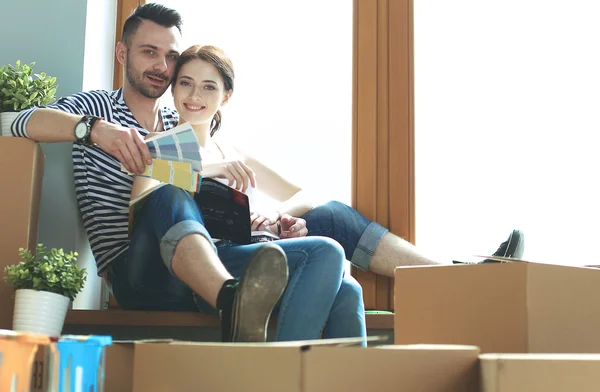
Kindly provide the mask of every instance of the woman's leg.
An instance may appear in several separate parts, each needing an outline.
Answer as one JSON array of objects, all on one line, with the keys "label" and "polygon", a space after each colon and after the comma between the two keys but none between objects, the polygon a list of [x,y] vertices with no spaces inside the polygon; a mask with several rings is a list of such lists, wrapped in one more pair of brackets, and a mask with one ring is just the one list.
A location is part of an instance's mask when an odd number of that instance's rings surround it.
[{"label": "woman's leg", "polygon": [[[289,277],[288,285],[283,295],[280,305],[275,309],[274,314],[278,314],[277,341],[286,341],[316,339],[320,337],[326,323],[331,322],[339,326],[343,321],[336,322],[337,318],[348,320],[357,315],[357,306],[351,309],[348,305],[352,300],[346,301],[345,296],[355,296],[348,289],[340,293],[344,271],[344,253],[340,245],[331,239],[318,237],[305,237],[275,241],[284,251],[288,259]],[[226,247],[219,249],[219,255],[224,264],[233,276],[239,276],[249,255],[261,244]],[[364,331],[357,322],[344,329],[343,334],[356,337],[364,336]],[[335,315],[330,314],[335,303],[344,304],[336,307]],[[334,328],[331,333],[335,334],[342,329]],[[351,314],[344,314],[347,310]]]},{"label": "woman's leg", "polygon": [[[341,285],[331,310],[324,333],[324,338],[336,338],[366,336],[366,328],[365,313],[362,289],[360,285],[352,276],[347,275],[343,277]],[[366,347],[366,341],[362,344]]]}]

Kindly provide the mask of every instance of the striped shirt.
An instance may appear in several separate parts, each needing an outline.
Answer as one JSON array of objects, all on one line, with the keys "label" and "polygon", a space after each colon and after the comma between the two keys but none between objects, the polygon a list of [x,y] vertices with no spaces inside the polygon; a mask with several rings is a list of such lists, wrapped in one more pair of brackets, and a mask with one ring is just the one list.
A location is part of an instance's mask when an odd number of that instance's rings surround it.
[{"label": "striped shirt", "polygon": [[[72,153],[76,196],[79,208],[99,273],[103,271],[109,263],[127,250],[129,246],[128,227],[129,202],[133,183],[133,176],[121,171],[121,164],[116,158],[97,147],[73,143]],[[125,103],[121,89],[110,92],[100,90],[78,93],[64,97],[48,107],[83,116],[87,114],[101,117],[110,122],[129,128],[136,128],[144,138],[148,133],[137,121]],[[37,107],[22,112],[14,122],[11,129],[14,136],[28,137],[26,127],[28,120]],[[176,112],[166,107],[161,110],[164,130],[172,129],[178,123],[178,116]]]}]

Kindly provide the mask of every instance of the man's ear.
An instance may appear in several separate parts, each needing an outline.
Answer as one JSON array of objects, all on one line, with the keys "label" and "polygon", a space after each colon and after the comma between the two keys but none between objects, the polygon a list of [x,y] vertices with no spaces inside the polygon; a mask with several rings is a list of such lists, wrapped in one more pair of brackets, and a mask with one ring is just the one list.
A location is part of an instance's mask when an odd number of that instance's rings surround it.
[{"label": "man's ear", "polygon": [[232,90],[229,90],[224,96],[222,102],[221,101],[221,106],[223,106],[227,104],[232,94]]},{"label": "man's ear", "polygon": [[127,48],[125,44],[121,41],[117,42],[117,43],[115,51],[116,57],[120,64],[123,65],[126,63],[126,58]]}]

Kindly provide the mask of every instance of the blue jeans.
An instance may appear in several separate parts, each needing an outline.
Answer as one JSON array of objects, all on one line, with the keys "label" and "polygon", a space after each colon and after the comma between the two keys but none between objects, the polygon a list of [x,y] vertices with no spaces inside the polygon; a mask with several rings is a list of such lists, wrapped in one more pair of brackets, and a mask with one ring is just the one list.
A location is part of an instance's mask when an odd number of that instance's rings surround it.
[{"label": "blue jeans", "polygon": [[[108,274],[115,297],[123,309],[154,310],[175,310],[215,312],[204,300],[194,295],[190,289],[173,274],[171,265],[174,249],[180,239],[189,234],[198,234],[211,239],[203,224],[202,216],[194,201],[187,192],[166,184],[148,197],[133,230],[129,250],[109,265]],[[276,241],[286,254],[288,260],[289,274],[288,286],[274,312],[278,317],[276,341],[316,339],[322,335],[328,338],[351,337],[365,337],[366,333],[362,289],[353,277],[344,275],[344,251],[338,243],[328,238],[316,236]],[[235,277],[239,277],[252,254],[261,244],[235,245],[214,248],[227,270]]]},{"label": "blue jeans", "polygon": [[335,201],[332,201],[314,208],[302,217],[306,221],[308,232],[308,236],[319,236],[331,238],[335,240],[342,245],[347,260],[357,267],[363,270],[368,270],[373,256],[379,243],[388,230],[375,222],[370,221],[356,210],[342,203]]}]

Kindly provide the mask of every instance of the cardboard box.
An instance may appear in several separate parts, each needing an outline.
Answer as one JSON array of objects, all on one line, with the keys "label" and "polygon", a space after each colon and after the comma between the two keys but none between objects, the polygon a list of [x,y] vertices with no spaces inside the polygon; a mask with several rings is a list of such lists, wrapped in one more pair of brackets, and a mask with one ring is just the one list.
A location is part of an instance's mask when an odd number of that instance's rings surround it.
[{"label": "cardboard box", "polygon": [[39,345],[32,366],[31,373],[30,390],[33,392],[53,392],[58,390],[58,355],[56,349],[56,343],[52,343],[49,345]]},{"label": "cardboard box", "polygon": [[571,267],[536,263],[517,262],[470,265],[399,267],[395,272],[395,344],[459,344],[479,346],[482,353],[600,353],[600,314],[597,302],[600,297],[600,270],[592,268]]},{"label": "cardboard box", "polygon": [[105,348],[105,371],[104,390],[107,392],[133,392],[133,374],[134,352],[134,343],[113,342],[113,344]]},{"label": "cardboard box", "polygon": [[[27,139],[12,137],[0,137],[0,187],[2,191],[0,195],[0,233],[0,271],[4,272],[4,266],[19,262],[18,250],[20,247],[33,249],[37,246],[42,181],[44,169],[44,156],[40,146],[35,142]],[[11,329],[14,298],[14,289],[0,279],[0,329]]]},{"label": "cardboard box", "polygon": [[328,391],[361,392],[369,390],[384,391],[439,392],[477,392],[479,384],[478,348],[462,346],[381,346],[373,348],[323,346],[324,341],[251,344],[234,344],[171,342],[114,343],[107,349],[106,391],[148,392],[181,391],[266,391],[307,392]]},{"label": "cardboard box", "polygon": [[482,354],[481,359],[481,392],[597,392],[600,387],[600,355],[596,354]]},{"label": "cardboard box", "polygon": [[154,392],[170,390],[236,391],[276,391],[299,392],[336,391],[354,392],[370,390],[399,392],[474,391],[478,391],[478,349],[473,347],[440,348],[436,347],[408,347],[396,346],[391,348],[325,347],[313,346],[217,345],[180,343],[165,344],[142,344],[137,347],[134,368],[134,392]]}]

